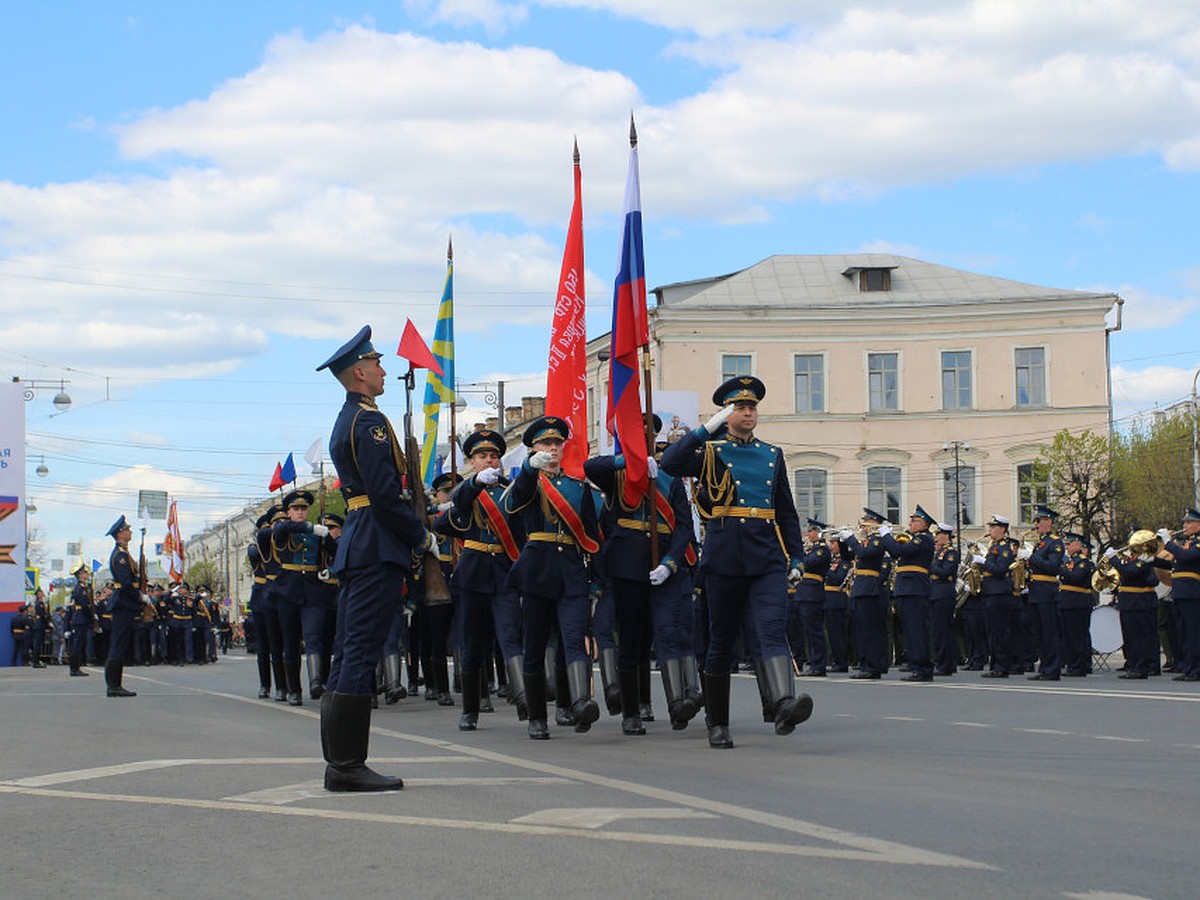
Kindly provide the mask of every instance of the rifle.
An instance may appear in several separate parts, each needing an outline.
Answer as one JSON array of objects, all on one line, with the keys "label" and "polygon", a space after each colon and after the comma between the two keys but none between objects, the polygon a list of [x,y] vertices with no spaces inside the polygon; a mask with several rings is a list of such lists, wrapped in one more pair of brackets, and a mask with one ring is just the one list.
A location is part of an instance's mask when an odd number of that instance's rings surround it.
[{"label": "rifle", "polygon": [[[402,378],[405,387],[406,411],[403,419],[405,468],[404,485],[410,496],[410,506],[417,519],[428,528],[428,503],[420,467],[420,448],[413,431],[411,395],[415,385],[414,369],[410,362],[409,369]],[[441,561],[435,552],[425,553],[422,562],[421,577],[424,583],[426,603],[447,603],[451,597],[448,584],[441,568]]]},{"label": "rifle", "polygon": [[138,588],[140,596],[145,596],[147,591],[146,561],[145,552],[145,541],[146,527],[141,527],[141,541],[139,553],[138,572]]}]

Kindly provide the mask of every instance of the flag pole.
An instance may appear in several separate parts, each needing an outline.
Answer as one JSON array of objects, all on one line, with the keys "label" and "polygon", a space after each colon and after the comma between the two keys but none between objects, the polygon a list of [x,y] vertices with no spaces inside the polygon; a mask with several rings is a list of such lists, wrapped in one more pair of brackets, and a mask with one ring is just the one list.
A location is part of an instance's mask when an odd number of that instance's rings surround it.
[{"label": "flag pole", "polygon": [[[651,370],[652,364],[647,330],[647,341],[642,345],[641,350],[645,404],[644,429],[647,447],[647,458],[653,460],[655,453],[655,434],[653,426],[653,394],[651,382]],[[652,569],[659,565],[658,517],[656,498],[657,489],[654,479],[648,479],[647,494],[651,563]],[[629,139],[632,154],[637,152],[638,139],[633,114],[631,110]]]}]

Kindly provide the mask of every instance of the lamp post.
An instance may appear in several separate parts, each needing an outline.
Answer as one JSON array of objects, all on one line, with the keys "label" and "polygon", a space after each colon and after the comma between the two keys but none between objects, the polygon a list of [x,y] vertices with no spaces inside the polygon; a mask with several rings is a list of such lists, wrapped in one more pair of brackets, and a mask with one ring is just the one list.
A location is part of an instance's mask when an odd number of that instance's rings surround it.
[{"label": "lamp post", "polygon": [[60,388],[53,398],[52,403],[58,412],[65,412],[72,405],[72,400],[65,390],[65,385],[70,382],[63,380],[56,381],[48,380],[36,380],[22,379],[17,376],[13,376],[12,381],[21,385],[23,389],[23,395],[26,402],[32,401],[36,395],[38,389],[50,389],[56,386]]},{"label": "lamp post", "polygon": [[466,394],[479,394],[483,395],[485,403],[497,409],[497,431],[504,432],[504,423],[505,381],[499,379],[494,386],[486,383],[458,383],[455,388],[455,410],[460,413],[466,409],[467,404],[461,395]]},{"label": "lamp post", "polygon": [[954,457],[954,479],[955,515],[955,540],[958,551],[961,557],[962,503],[961,505],[962,478],[960,463],[960,449],[968,451],[972,448],[968,442],[954,440],[944,442],[943,451],[953,451]]}]

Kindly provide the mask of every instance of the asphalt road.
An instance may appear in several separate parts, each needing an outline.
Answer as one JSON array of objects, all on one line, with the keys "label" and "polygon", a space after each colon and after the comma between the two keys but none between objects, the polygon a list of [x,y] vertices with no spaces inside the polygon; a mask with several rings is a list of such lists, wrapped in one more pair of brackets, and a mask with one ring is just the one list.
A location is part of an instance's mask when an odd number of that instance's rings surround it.
[{"label": "asphalt road", "polygon": [[485,897],[967,897],[1195,898],[1200,895],[1195,824],[1200,801],[1200,689],[1168,680],[1121,682],[1112,672],[1060,683],[986,682],[969,672],[930,685],[848,681],[842,676],[802,682],[815,699],[814,718],[784,738],[762,723],[753,680],[734,677],[733,751],[708,750],[700,720],[681,733],[670,730],[656,685],[658,718],[645,737],[625,738],[617,718],[604,717],[586,736],[552,726],[552,741],[532,742],[503,701],[474,734],[457,731],[458,711],[412,697],[375,713],[370,761],[379,770],[405,777],[405,791],[379,795],[330,795],[322,791],[316,703],[297,709],[257,698],[254,661],[240,654],[206,667],[128,668],[125,683],[140,693],[134,700],[106,699],[99,668],[88,679],[68,678],[65,668],[0,670],[0,825],[4,850],[0,898]]}]

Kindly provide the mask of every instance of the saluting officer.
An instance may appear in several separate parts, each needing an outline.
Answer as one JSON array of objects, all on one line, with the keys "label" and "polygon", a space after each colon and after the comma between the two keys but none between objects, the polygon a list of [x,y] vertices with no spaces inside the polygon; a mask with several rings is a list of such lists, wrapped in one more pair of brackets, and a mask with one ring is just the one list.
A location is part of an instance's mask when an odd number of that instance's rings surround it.
[{"label": "saluting officer", "polygon": [[954,631],[954,615],[957,599],[957,576],[959,568],[959,554],[952,542],[954,527],[944,523],[937,523],[934,534],[935,551],[930,566],[930,615],[931,653],[934,676],[949,676],[957,671],[959,651]]},{"label": "saluting officer", "polygon": [[1088,557],[1088,549],[1081,534],[1073,532],[1063,532],[1065,551],[1059,573],[1060,584],[1057,600],[1057,605],[1062,628],[1062,660],[1065,667],[1062,674],[1071,677],[1085,677],[1092,672],[1090,621],[1095,601],[1091,583],[1096,564]]},{"label": "saluting officer", "polygon": [[918,504],[909,521],[909,539],[901,540],[892,535],[889,525],[883,524],[877,532],[885,549],[895,560],[895,584],[892,590],[901,616],[906,658],[911,671],[903,680],[913,682],[930,682],[933,678],[933,668],[929,646],[930,620],[930,568],[935,550],[934,541],[928,530],[936,520]]},{"label": "saluting officer", "polygon": [[883,595],[883,588],[886,551],[877,530],[885,524],[886,517],[870,508],[864,507],[861,523],[865,535],[861,541],[850,529],[842,529],[839,536],[844,547],[854,555],[854,576],[850,596],[852,633],[859,662],[858,671],[849,678],[860,680],[878,680],[889,668],[889,654],[886,624],[887,609]]},{"label": "saluting officer", "polygon": [[1172,596],[1182,620],[1183,634],[1179,672],[1172,680],[1192,682],[1200,681],[1200,511],[1194,508],[1186,508],[1182,525],[1183,534],[1177,541],[1165,529],[1159,532],[1165,547],[1175,558],[1172,573]]},{"label": "saluting officer", "polygon": [[729,730],[730,674],[735,663],[734,646],[743,621],[752,632],[761,663],[777,734],[789,734],[812,714],[812,699],[806,694],[795,695],[791,654],[786,637],[788,586],[802,579],[803,546],[799,520],[790,491],[782,449],[754,437],[759,405],[767,390],[758,378],[743,376],[730,379],[715,390],[712,400],[721,409],[701,427],[686,434],[665,450],[660,467],[670,475],[696,477],[696,505],[707,524],[702,554],[710,621],[709,647],[705,667],[705,695],[709,719],[709,746],[728,749],[734,745]]},{"label": "saluting officer", "polygon": [[[682,481],[662,471],[653,457],[647,459],[649,491],[641,497],[628,497],[624,454],[595,457],[584,462],[585,475],[603,492],[609,528],[606,532],[605,561],[614,599],[623,734],[645,735],[640,706],[644,688],[649,689],[649,672],[641,673],[641,652],[655,634],[670,718],[675,730],[685,727],[698,710],[694,698],[687,695],[683,659],[690,654],[690,628],[681,629],[681,598],[691,596],[692,588],[687,559],[693,536],[691,512]],[[651,522],[659,540],[657,564],[650,557]],[[663,428],[659,415],[651,415],[655,435]]]},{"label": "saluting officer", "polygon": [[589,588],[585,555],[596,553],[600,547],[600,535],[592,492],[586,482],[561,472],[562,446],[571,433],[566,420],[546,415],[529,424],[522,439],[531,452],[503,496],[502,509],[511,517],[518,517],[527,540],[509,574],[509,584],[521,593],[524,616],[524,675],[530,739],[549,739],[546,706],[546,650],[549,634],[557,616],[561,644],[565,659],[575,732],[587,732],[600,715],[590,690],[591,662],[584,642],[589,620]]},{"label": "saluting officer", "polygon": [[433,530],[462,539],[462,550],[450,584],[458,592],[463,623],[462,674],[463,711],[459,723],[460,730],[471,731],[477,728],[482,685],[487,683],[483,668],[494,633],[499,643],[508,679],[509,702],[517,706],[518,720],[527,719],[524,686],[520,598],[505,582],[513,564],[519,556],[522,538],[500,506],[508,482],[501,470],[501,458],[507,448],[506,440],[496,430],[484,429],[471,433],[463,443],[463,453],[474,471],[453,491],[450,508],[439,515]]},{"label": "saluting officer", "polygon": [[[830,528],[827,524],[809,516],[806,521],[805,537],[807,548],[801,562],[803,576],[796,589],[796,598],[805,639],[808,649],[808,669],[801,674],[814,677],[824,677],[827,671],[825,624],[826,578],[832,563],[832,555],[829,547],[821,538],[822,532]],[[794,647],[792,651],[799,653],[801,647]]]},{"label": "saluting officer", "polygon": [[1058,578],[1065,552],[1063,540],[1053,532],[1053,523],[1059,514],[1047,506],[1039,504],[1035,507],[1034,524],[1039,536],[1037,544],[1031,549],[1022,546],[1018,551],[1018,557],[1025,560],[1029,570],[1028,589],[1029,602],[1033,609],[1039,661],[1038,671],[1028,676],[1029,680],[1059,681],[1062,664],[1060,646],[1058,605],[1059,582]]},{"label": "saluting officer", "polygon": [[140,610],[142,603],[138,582],[137,565],[128,551],[128,545],[132,535],[132,531],[123,514],[110,528],[107,533],[115,542],[109,564],[114,590],[110,602],[112,626],[105,668],[107,697],[136,697],[136,692],[125,689],[122,685],[124,662],[132,641],[133,617]]},{"label": "saluting officer", "polygon": [[1008,536],[1009,519],[994,514],[987,524],[991,544],[986,554],[973,556],[973,563],[982,568],[982,595],[984,607],[984,615],[992,652],[991,667],[980,676],[990,678],[1007,678],[1011,671],[1021,672],[1023,664],[1015,655],[1017,618],[1020,605],[1020,596],[1014,593],[1010,569],[1016,559],[1017,541]]},{"label": "saluting officer", "polygon": [[330,450],[347,504],[346,524],[330,572],[341,580],[333,661],[326,693],[321,698],[321,734],[326,763],[325,788],[331,791],[377,791],[402,789],[402,779],[379,775],[367,767],[373,678],[391,623],[402,598],[404,581],[436,543],[433,536],[413,512],[404,495],[405,462],[394,430],[374,399],[384,393],[386,373],[370,340],[371,328],[367,326],[317,368],[330,370],[348,393],[331,432]]},{"label": "saluting officer", "polygon": [[[310,491],[293,489],[282,501],[287,515],[272,525],[272,542],[281,566],[275,589],[282,641],[282,653],[288,705],[302,706],[302,691],[299,655],[303,629],[302,611],[306,605],[319,603],[320,583],[318,577],[322,539],[329,535],[328,527],[320,523],[311,523],[306,519],[314,498]],[[320,674],[318,670],[309,672],[310,682]]]}]

